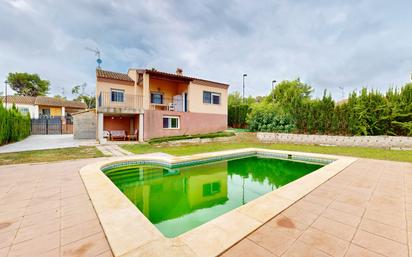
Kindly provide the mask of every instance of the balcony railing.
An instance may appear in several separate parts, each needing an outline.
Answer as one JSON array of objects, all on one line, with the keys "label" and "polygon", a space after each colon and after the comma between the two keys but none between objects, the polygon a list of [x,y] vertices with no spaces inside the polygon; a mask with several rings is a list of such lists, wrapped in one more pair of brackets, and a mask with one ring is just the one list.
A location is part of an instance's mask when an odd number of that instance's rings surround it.
[{"label": "balcony railing", "polygon": [[137,112],[143,110],[143,96],[130,94],[123,94],[123,97],[119,96],[120,95],[113,96],[111,92],[100,92],[98,99],[98,109],[102,111],[109,112]]},{"label": "balcony railing", "polygon": [[181,98],[167,98],[163,97],[161,102],[151,102],[150,105],[150,109],[153,110],[165,110],[170,111],[185,112],[185,104],[183,99]]}]

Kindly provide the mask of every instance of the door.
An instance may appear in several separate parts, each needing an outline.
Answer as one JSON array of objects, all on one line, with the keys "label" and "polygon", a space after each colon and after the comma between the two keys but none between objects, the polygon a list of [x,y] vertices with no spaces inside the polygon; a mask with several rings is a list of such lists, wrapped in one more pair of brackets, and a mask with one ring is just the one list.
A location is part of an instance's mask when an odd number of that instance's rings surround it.
[{"label": "door", "polygon": [[184,103],[184,112],[187,112],[188,110],[188,94],[186,93],[184,93],[184,101],[183,99]]}]

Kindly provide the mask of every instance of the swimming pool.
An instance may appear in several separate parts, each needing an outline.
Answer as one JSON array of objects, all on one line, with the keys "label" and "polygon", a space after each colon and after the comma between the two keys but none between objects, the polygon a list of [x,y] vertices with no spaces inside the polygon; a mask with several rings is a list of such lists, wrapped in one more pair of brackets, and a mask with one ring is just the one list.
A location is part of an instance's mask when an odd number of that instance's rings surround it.
[{"label": "swimming pool", "polygon": [[165,237],[172,238],[178,236],[232,210],[314,171],[320,168],[325,164],[315,160],[308,162],[275,158],[271,156],[247,153],[242,156],[228,156],[214,160],[207,160],[200,162],[192,162],[172,164],[147,162],[125,163],[107,167],[103,169],[104,173],[117,187],[146,217]]}]

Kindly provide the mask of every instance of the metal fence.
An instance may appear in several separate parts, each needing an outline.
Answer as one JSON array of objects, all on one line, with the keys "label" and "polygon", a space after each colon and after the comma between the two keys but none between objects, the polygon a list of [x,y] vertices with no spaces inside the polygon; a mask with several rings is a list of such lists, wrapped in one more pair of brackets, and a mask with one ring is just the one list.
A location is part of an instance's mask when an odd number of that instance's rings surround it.
[{"label": "metal fence", "polygon": [[57,117],[59,118],[47,118],[31,119],[31,134],[34,135],[58,134],[62,134],[63,132],[62,120],[61,117]]}]

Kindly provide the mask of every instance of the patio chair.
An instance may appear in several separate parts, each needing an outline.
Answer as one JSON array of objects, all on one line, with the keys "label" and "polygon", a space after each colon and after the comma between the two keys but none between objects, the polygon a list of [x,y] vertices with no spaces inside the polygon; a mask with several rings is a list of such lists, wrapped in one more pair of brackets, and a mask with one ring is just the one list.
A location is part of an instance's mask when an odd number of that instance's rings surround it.
[{"label": "patio chair", "polygon": [[110,132],[106,130],[104,130],[103,133],[103,138],[109,138],[110,140]]},{"label": "patio chair", "polygon": [[134,134],[128,134],[127,137],[129,141],[134,140],[136,140],[137,142],[138,138],[138,129],[135,129],[134,132]]},{"label": "patio chair", "polygon": [[119,139],[126,140],[127,135],[126,134],[125,130],[112,130],[111,132],[110,130],[111,140]]},{"label": "patio chair", "polygon": [[175,111],[175,104],[173,103],[169,103],[168,107],[168,111]]}]

